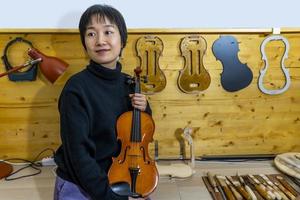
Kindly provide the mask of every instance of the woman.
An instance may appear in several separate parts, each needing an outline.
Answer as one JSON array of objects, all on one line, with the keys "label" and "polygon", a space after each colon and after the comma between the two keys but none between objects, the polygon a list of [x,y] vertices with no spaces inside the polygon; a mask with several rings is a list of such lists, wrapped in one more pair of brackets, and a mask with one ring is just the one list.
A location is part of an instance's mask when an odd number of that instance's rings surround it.
[{"label": "woman", "polygon": [[67,82],[61,94],[59,101],[59,107],[61,127],[61,136],[62,144],[57,151],[55,157],[55,161],[58,167],[54,198],[56,200],[63,199],[82,200],[89,199],[98,200],[131,199],[131,197],[119,196],[112,191],[109,185],[107,174],[112,162],[112,157],[117,156],[120,150],[120,146],[116,138],[115,125],[118,117],[123,113],[130,110],[134,107],[151,114],[151,110],[144,94],[131,94],[133,90],[132,86],[128,84],[128,75],[121,72],[122,66],[118,61],[122,51],[126,44],[127,38],[127,30],[125,22],[120,12],[112,7],[105,5],[95,5],[88,8],[81,17],[79,25],[79,29],[82,43],[85,50],[91,61],[84,70],[72,76]]}]

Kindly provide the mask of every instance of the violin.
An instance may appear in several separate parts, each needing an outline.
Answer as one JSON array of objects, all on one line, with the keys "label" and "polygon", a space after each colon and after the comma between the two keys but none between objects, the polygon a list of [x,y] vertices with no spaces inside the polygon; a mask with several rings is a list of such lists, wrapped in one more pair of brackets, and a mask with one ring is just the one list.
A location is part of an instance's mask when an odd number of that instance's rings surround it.
[{"label": "violin", "polygon": [[[117,130],[117,137],[121,142],[121,152],[117,157],[113,158],[113,162],[108,173],[109,182],[112,187],[113,191],[115,191],[113,186],[124,183],[130,186],[130,191],[125,194],[134,197],[147,197],[154,191],[158,183],[158,172],[154,161],[150,157],[148,151],[148,144],[153,141],[153,136],[155,127],[153,119],[150,115],[135,108],[133,110],[124,113],[118,118],[116,126]],[[135,86],[135,93],[140,93],[140,78],[141,68],[139,67],[135,69],[135,76],[134,80]],[[122,191],[125,189],[118,189]]]}]

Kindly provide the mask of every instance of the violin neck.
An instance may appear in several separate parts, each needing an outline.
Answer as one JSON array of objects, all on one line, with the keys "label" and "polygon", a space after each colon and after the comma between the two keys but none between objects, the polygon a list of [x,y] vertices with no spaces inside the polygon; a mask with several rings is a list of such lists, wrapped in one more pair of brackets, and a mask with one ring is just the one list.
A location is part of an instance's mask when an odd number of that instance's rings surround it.
[{"label": "violin neck", "polygon": [[[133,111],[132,121],[131,136],[131,142],[141,142],[141,111],[138,109],[134,108]],[[140,87],[140,77],[136,77],[135,82],[135,93],[139,93],[141,92]]]}]

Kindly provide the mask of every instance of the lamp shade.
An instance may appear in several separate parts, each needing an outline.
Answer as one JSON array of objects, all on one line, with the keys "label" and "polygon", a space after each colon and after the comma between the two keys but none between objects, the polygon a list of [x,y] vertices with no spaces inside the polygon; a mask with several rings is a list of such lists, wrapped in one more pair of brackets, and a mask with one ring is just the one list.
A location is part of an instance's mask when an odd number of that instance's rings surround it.
[{"label": "lamp shade", "polygon": [[62,60],[56,57],[46,55],[34,48],[30,48],[28,51],[28,55],[33,59],[37,59],[40,58],[42,59],[40,63],[39,64],[42,74],[52,83],[54,83],[60,75],[64,73],[69,64]]}]

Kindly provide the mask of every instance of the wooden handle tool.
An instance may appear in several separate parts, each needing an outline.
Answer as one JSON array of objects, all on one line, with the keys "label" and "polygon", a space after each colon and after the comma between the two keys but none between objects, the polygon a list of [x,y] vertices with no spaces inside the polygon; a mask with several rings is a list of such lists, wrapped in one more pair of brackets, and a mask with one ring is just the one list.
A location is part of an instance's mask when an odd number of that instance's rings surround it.
[{"label": "wooden handle tool", "polygon": [[281,194],[273,187],[274,185],[264,174],[260,174],[259,177],[262,179],[261,182],[266,188],[269,191],[273,194],[275,199],[282,200],[283,198]]},{"label": "wooden handle tool", "polygon": [[226,183],[230,189],[234,196],[236,200],[243,200],[244,199],[242,195],[237,191],[236,187],[227,180],[225,180]]},{"label": "wooden handle tool", "polygon": [[276,186],[265,174],[260,174],[260,177],[264,179],[264,180],[274,191],[274,193],[278,199],[289,200],[289,199],[281,189]]},{"label": "wooden handle tool", "polygon": [[0,74],[0,77],[2,77],[11,73],[15,72],[28,66],[31,65],[35,64],[42,61],[42,59],[40,58],[36,58],[38,59],[28,61],[22,65],[14,67],[11,69],[5,72]]},{"label": "wooden handle tool", "polygon": [[226,178],[223,176],[216,176],[216,178],[224,191],[228,200],[235,200],[235,198],[229,187],[227,186],[226,182]]},{"label": "wooden handle tool", "polygon": [[251,196],[249,194],[244,188],[238,180],[234,180],[231,176],[226,176],[226,177],[228,180],[236,189],[246,200],[251,200]]},{"label": "wooden handle tool", "polygon": [[283,191],[284,194],[291,200],[295,200],[296,198],[292,193],[283,186],[280,182],[274,181],[274,184],[282,191]]},{"label": "wooden handle tool", "polygon": [[281,176],[276,176],[276,179],[288,190],[289,190],[296,198],[298,194],[297,192],[285,179]]},{"label": "wooden handle tool", "polygon": [[252,175],[248,175],[249,181],[250,179],[251,184],[253,184],[255,188],[262,197],[266,200],[273,200],[273,199],[269,192],[267,192],[265,186],[264,186]]},{"label": "wooden handle tool", "polygon": [[257,198],[255,194],[252,190],[245,182],[243,177],[238,174],[235,176],[237,176],[240,182],[245,189],[247,191],[251,198],[249,199],[253,200],[257,200]]},{"label": "wooden handle tool", "polygon": [[214,191],[210,191],[214,199],[219,200],[224,200],[222,193],[221,192],[223,191],[219,191],[218,187],[213,174],[209,172],[207,173],[208,181],[209,183],[213,190]]},{"label": "wooden handle tool", "polygon": [[219,192],[217,188],[217,186],[216,182],[214,178],[214,175],[209,172],[207,174],[208,180],[211,185],[213,188],[215,192]]},{"label": "wooden handle tool", "polygon": [[277,200],[277,199],[281,200],[281,196],[279,195],[278,197],[278,194],[275,194],[273,189],[260,177],[256,178],[257,177],[253,177],[257,179],[264,188],[264,189],[269,195],[273,200]]}]

